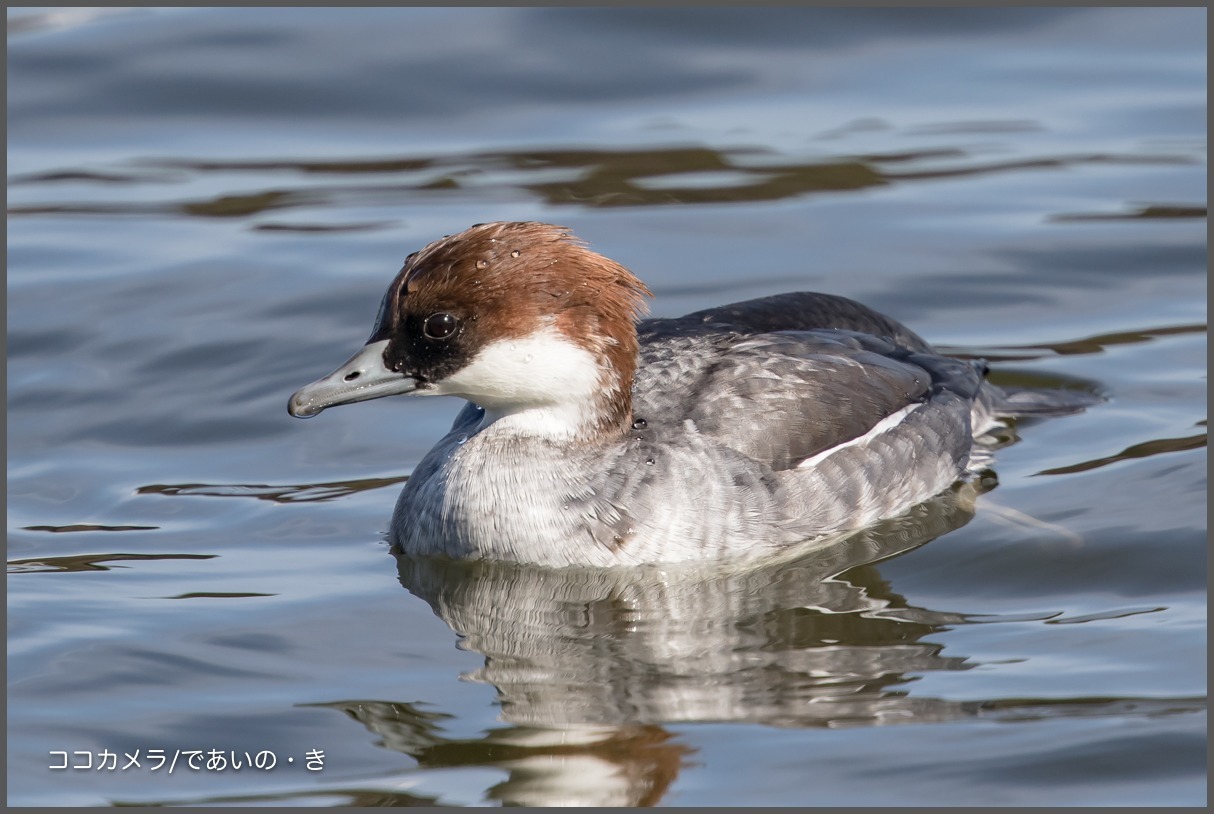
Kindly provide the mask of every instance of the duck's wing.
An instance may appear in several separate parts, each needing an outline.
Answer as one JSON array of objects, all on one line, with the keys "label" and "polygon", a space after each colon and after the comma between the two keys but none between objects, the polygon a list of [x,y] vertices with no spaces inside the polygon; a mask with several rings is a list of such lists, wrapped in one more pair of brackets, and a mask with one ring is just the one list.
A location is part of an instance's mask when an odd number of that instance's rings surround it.
[{"label": "duck's wing", "polygon": [[952,422],[969,445],[969,408],[983,380],[980,365],[908,349],[883,338],[850,331],[816,330],[765,333],[751,336],[699,332],[650,340],[643,347],[633,414],[650,425],[656,422],[682,427],[691,420],[696,431],[778,471],[793,469],[832,449],[852,444],[872,431],[882,432],[895,426],[916,406],[941,409],[945,402],[934,397],[945,391],[961,398],[946,399]]},{"label": "duck's wing", "polygon": [[860,303],[842,296],[812,292],[791,292],[709,308],[676,318],[651,319],[643,320],[639,327],[642,343],[649,337],[689,336],[713,333],[726,333],[748,336],[783,331],[844,330],[886,339],[895,345],[915,352],[934,353],[932,346],[903,324]]}]

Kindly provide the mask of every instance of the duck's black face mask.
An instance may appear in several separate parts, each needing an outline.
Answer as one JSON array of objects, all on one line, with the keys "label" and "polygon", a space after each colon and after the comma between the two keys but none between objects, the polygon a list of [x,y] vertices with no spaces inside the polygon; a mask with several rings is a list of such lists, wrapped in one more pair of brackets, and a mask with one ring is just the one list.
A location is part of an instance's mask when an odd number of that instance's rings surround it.
[{"label": "duck's black face mask", "polygon": [[394,301],[400,287],[398,279],[389,289],[382,300],[372,333],[363,348],[332,373],[307,385],[295,392],[289,400],[288,411],[293,417],[306,418],[315,416],[328,407],[374,399],[387,396],[414,392],[418,387],[418,380],[386,362],[386,355],[396,329]]}]

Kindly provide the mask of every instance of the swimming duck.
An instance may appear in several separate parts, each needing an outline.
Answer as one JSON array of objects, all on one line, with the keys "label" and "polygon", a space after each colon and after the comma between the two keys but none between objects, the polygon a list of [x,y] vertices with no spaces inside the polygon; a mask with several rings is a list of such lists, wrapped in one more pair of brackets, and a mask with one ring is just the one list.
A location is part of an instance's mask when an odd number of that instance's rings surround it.
[{"label": "swimming duck", "polygon": [[298,390],[289,401],[290,415],[309,418],[332,406],[395,395],[460,397],[468,402],[446,434],[417,465],[398,499],[388,537],[405,554],[502,560],[553,566],[613,566],[762,556],[898,514],[972,474],[976,438],[1012,415],[1074,412],[1088,402],[1071,392],[1006,392],[986,381],[984,362],[946,357],[902,324],[846,297],[806,292],[786,293],[703,310],[679,318],[641,319],[649,289],[622,265],[594,252],[565,228],[534,222],[481,223],[410,254],[383,298],[371,336],[359,352],[332,373]]}]

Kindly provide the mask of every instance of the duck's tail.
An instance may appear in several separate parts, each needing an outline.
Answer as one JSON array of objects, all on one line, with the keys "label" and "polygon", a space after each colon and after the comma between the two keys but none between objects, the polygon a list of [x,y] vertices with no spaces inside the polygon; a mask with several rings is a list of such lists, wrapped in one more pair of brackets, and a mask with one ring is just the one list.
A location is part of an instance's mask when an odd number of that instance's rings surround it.
[{"label": "duck's tail", "polygon": [[984,380],[974,403],[971,416],[973,435],[977,437],[994,429],[1007,426],[1005,419],[1032,417],[1056,417],[1076,414],[1105,401],[1103,397],[1090,391],[1054,388],[1012,387],[999,386]]},{"label": "duck's tail", "polygon": [[1074,415],[1106,400],[1099,395],[1085,391],[1053,388],[1003,387],[983,381],[971,408],[971,426],[974,442],[967,468],[972,473],[977,473],[990,466],[996,450],[1015,438],[1014,431],[1008,435],[1009,419]]},{"label": "duck's tail", "polygon": [[999,387],[989,384],[983,390],[990,390],[993,400],[991,407],[996,414],[1011,417],[1041,416],[1039,417],[1072,415],[1103,402],[1105,399],[1098,395],[1087,391],[1067,389],[1035,388],[1024,387],[1020,388]]}]

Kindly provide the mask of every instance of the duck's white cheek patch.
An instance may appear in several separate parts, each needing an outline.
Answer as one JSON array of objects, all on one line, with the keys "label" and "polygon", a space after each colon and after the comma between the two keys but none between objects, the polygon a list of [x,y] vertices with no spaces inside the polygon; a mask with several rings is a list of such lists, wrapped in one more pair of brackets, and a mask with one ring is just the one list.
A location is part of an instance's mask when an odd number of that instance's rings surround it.
[{"label": "duck's white cheek patch", "polygon": [[467,365],[434,385],[431,393],[464,397],[489,409],[520,408],[576,402],[591,398],[600,388],[602,370],[596,357],[554,329],[547,328],[520,338],[498,341],[485,346]]},{"label": "duck's white cheek patch", "polygon": [[860,445],[867,445],[870,441],[900,425],[913,412],[922,406],[919,402],[907,406],[891,414],[879,422],[863,435],[822,451],[801,462],[796,468],[811,468],[836,452],[849,447]]}]

